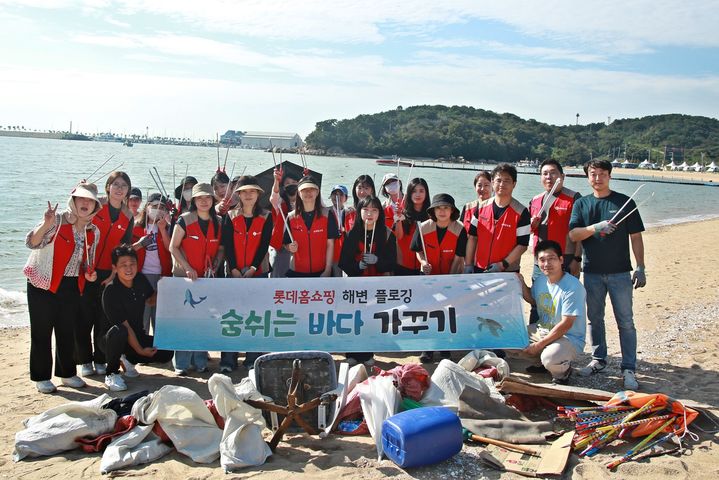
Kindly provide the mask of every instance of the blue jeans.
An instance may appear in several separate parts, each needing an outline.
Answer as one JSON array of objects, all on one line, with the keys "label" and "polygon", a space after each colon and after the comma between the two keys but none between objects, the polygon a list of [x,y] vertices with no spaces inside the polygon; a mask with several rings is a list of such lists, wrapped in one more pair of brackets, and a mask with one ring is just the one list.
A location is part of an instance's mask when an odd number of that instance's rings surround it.
[{"label": "blue jeans", "polygon": [[584,272],[584,284],[586,291],[587,315],[590,326],[592,345],[592,359],[606,361],[607,349],[604,318],[607,292],[610,297],[619,332],[621,351],[622,355],[621,370],[635,370],[636,365],[637,336],[633,320],[632,303],[632,292],[633,288],[630,273],[626,272],[613,274],[596,274]]},{"label": "blue jeans", "polygon": [[207,367],[208,360],[207,359],[208,352],[204,351],[175,351],[174,358],[174,365],[175,369],[184,370],[188,370],[192,364],[197,369],[203,369]]}]

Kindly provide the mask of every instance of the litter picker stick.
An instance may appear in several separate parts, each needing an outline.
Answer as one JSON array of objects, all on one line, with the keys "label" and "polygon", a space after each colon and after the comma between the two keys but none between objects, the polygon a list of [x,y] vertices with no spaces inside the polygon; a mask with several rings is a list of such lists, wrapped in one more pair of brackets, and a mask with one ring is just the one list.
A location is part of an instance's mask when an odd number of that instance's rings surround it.
[{"label": "litter picker stick", "polygon": [[162,192],[162,190],[158,181],[153,173],[152,169],[149,169],[149,171],[150,175],[158,190],[158,191]]},{"label": "litter picker stick", "polygon": [[91,181],[88,180],[88,183],[96,183],[113,172],[117,170],[124,165],[124,161],[112,169],[108,171],[102,175]]},{"label": "litter picker stick", "polygon": [[160,185],[160,186],[166,197],[168,196],[168,194],[160,175],[156,168],[157,167],[153,167],[154,170]]},{"label": "litter picker stick", "polygon": [[226,166],[229,154],[230,148],[229,143],[226,150],[226,153],[222,169],[222,171],[226,172]]},{"label": "litter picker stick", "polygon": [[408,176],[407,181],[404,185],[405,192],[401,202],[400,207],[402,209],[406,207],[407,192],[408,186],[412,178],[412,172],[414,165],[414,161],[413,159],[410,167]]},{"label": "litter picker stick", "polygon": [[[367,234],[367,230],[368,230],[366,221],[364,221],[364,236],[363,240],[364,248],[364,252],[365,254],[368,253],[367,244],[367,239],[366,241]],[[361,213],[360,211],[360,215],[361,217]]]},{"label": "litter picker stick", "polygon": [[654,194],[654,192],[652,192],[649,197],[648,197],[644,200],[638,204],[637,203],[636,207],[627,214],[625,216],[615,223],[615,225],[619,225],[620,224],[624,221],[641,206],[645,205],[647,203],[653,198]]},{"label": "litter picker stick", "polygon": [[417,231],[421,241],[423,252],[425,259],[425,261],[427,261],[427,257],[425,241],[421,232],[421,227],[420,220],[416,222],[417,227]]},{"label": "litter picker stick", "polygon": [[291,243],[294,243],[294,239],[291,233],[290,227],[289,226],[287,217],[284,213],[282,209],[282,208],[281,204],[278,209],[282,217],[284,222],[284,226],[287,232],[289,237],[290,237]]},{"label": "litter picker stick", "polygon": [[226,203],[227,199],[231,196],[231,190],[233,190],[229,187],[232,185],[232,176],[234,172],[236,161],[233,161],[233,162],[229,179],[230,179],[230,183],[228,183],[228,187],[226,191],[225,195],[223,199]]},{"label": "litter picker stick", "polygon": [[613,223],[615,219],[619,214],[629,203],[634,197],[646,184],[641,184],[622,206],[609,221],[609,223]]},{"label": "litter picker stick", "polygon": [[219,137],[218,133],[216,133],[216,137],[217,155],[217,171],[220,171],[220,150]]},{"label": "litter picker stick", "polygon": [[88,179],[94,175],[103,167],[113,158],[114,158],[115,154],[112,154],[111,156],[100,165],[90,174],[85,177],[85,178],[89,178]]},{"label": "litter picker stick", "polygon": [[377,227],[376,221],[373,226],[373,228],[370,243],[369,248],[369,252],[367,253],[371,253],[372,248],[374,240],[374,237]]},{"label": "litter picker stick", "polygon": [[558,178],[555,182],[552,188],[547,195],[537,215],[541,217],[542,213],[546,210],[557,188],[561,183],[561,178]]},{"label": "litter picker stick", "polygon": [[343,225],[342,224],[340,212],[339,203],[340,196],[341,195],[337,194],[335,196],[336,204],[334,207],[339,231],[342,232]]}]

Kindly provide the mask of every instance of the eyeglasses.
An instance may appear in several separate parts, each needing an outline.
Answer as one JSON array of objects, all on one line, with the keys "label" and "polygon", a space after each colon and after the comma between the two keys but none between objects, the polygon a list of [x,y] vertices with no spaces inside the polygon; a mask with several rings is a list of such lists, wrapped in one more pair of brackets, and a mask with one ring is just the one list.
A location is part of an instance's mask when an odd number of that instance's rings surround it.
[{"label": "eyeglasses", "polygon": [[111,188],[122,189],[128,189],[129,187],[126,183],[114,182],[110,185]]}]

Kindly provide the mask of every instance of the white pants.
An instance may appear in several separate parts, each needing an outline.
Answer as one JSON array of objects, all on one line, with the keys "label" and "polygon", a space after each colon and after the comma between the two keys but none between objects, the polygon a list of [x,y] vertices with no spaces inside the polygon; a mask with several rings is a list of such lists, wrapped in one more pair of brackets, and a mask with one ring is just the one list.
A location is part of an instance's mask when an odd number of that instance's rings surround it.
[{"label": "white pants", "polygon": [[[561,379],[566,377],[569,370],[571,362],[577,357],[577,353],[576,349],[566,337],[561,337],[543,349],[540,355],[538,356],[543,366],[549,371],[553,378]],[[539,334],[537,324],[529,324],[528,330],[530,341],[537,341],[543,337]],[[535,361],[538,358],[534,357]]]}]

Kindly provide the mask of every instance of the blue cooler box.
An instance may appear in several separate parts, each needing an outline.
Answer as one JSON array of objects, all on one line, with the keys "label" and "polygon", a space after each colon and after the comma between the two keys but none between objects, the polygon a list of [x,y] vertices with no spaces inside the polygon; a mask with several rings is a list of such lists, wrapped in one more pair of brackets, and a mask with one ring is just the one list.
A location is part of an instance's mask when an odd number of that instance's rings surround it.
[{"label": "blue cooler box", "polygon": [[382,441],[384,452],[388,458],[403,468],[422,466],[440,462],[453,456],[461,450],[463,443],[462,429],[459,417],[449,409],[442,407],[422,407],[399,413],[385,420],[382,426]]}]

